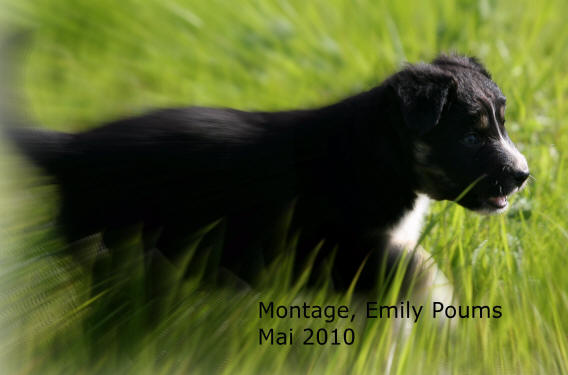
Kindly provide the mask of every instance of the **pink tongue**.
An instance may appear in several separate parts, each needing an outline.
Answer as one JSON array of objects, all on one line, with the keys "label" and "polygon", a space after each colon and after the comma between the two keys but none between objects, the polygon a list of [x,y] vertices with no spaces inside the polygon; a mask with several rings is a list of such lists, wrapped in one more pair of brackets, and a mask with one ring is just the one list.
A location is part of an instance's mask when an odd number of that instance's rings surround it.
[{"label": "pink tongue", "polygon": [[489,198],[489,202],[490,200],[495,206],[500,207],[504,207],[507,203],[507,197],[505,196],[500,196],[498,197],[493,197]]}]

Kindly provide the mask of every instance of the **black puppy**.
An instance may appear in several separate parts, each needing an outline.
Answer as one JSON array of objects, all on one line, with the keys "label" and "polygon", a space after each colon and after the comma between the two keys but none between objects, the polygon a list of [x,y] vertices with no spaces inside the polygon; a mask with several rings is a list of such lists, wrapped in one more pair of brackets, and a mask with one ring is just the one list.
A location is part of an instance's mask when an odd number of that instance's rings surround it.
[{"label": "black puppy", "polygon": [[68,241],[72,242],[96,232],[114,233],[134,224],[142,224],[148,248],[156,248],[173,261],[180,255],[193,232],[219,219],[215,236],[223,239],[217,264],[248,280],[253,280],[260,265],[269,263],[283,226],[299,239],[296,247],[298,264],[323,240],[315,266],[334,254],[333,277],[335,286],[343,288],[350,284],[360,267],[364,265],[357,284],[364,289],[373,286],[381,264],[393,254],[414,247],[428,198],[418,198],[419,193],[437,200],[454,200],[474,181],[481,179],[458,203],[469,209],[484,212],[501,212],[507,205],[507,197],[522,187],[529,174],[526,160],[515,148],[504,128],[505,98],[484,67],[474,58],[442,55],[431,63],[410,66],[395,74],[378,87],[323,108],[280,112],[245,112],[237,110],[195,107],[163,110],[110,123],[76,135],[11,127],[10,136],[28,158],[56,179],[63,197],[59,219]]}]

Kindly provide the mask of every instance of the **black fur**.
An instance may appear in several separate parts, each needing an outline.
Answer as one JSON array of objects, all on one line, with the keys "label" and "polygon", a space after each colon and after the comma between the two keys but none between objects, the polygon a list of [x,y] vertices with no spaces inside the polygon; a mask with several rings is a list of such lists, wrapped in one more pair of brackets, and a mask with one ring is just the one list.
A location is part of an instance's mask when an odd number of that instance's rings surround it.
[{"label": "black fur", "polygon": [[[317,109],[279,112],[246,112],[229,109],[195,107],[163,110],[106,124],[96,129],[76,134],[37,131],[21,128],[11,129],[11,136],[28,157],[56,179],[63,197],[59,220],[68,241],[72,242],[96,232],[110,232],[141,223],[146,238],[156,238],[146,246],[156,248],[172,260],[178,258],[193,231],[222,218],[214,234],[223,240],[219,264],[248,280],[254,280],[260,266],[268,264],[286,212],[293,212],[288,233],[299,235],[297,253],[299,265],[321,240],[325,240],[316,264],[320,264],[337,249],[333,272],[335,286],[347,287],[366,258],[359,286],[372,286],[388,245],[388,232],[414,204],[418,192],[425,192],[437,199],[453,199],[487,167],[482,165],[456,180],[455,184],[439,187],[425,171],[443,165],[439,160],[417,160],[415,148],[418,141],[428,144],[436,158],[448,158],[443,150],[449,141],[458,144],[463,132],[451,119],[467,117],[476,104],[476,94],[468,80],[478,82],[493,91],[498,90],[483,67],[474,59],[442,56],[430,64],[410,66],[389,78],[382,85],[329,106]],[[445,136],[453,131],[455,140]]]}]

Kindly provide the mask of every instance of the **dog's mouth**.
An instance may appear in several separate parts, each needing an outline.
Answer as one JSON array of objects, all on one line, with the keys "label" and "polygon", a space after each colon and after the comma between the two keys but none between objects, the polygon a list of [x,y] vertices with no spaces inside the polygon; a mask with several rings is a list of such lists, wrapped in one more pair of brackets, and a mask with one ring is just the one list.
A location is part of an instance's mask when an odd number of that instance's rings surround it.
[{"label": "dog's mouth", "polygon": [[486,202],[489,206],[499,210],[504,209],[507,207],[508,203],[508,199],[507,195],[501,195],[503,196],[499,196],[491,197],[487,198]]},{"label": "dog's mouth", "polygon": [[486,197],[482,197],[478,196],[475,200],[476,203],[470,206],[465,204],[466,207],[471,209],[479,213],[484,214],[495,214],[504,212],[507,208],[509,203],[508,200],[509,195],[503,195]]},{"label": "dog's mouth", "polygon": [[478,197],[478,202],[480,203],[480,207],[477,211],[490,214],[496,213],[500,213],[504,212],[507,208],[509,204],[509,197],[519,190],[518,186],[511,191],[505,192],[498,195],[494,195],[490,194],[488,197]]},{"label": "dog's mouth", "polygon": [[510,191],[488,192],[484,194],[478,194],[467,195],[462,202],[458,202],[471,210],[484,214],[495,214],[504,212],[509,207],[509,198],[520,189],[514,188]]}]

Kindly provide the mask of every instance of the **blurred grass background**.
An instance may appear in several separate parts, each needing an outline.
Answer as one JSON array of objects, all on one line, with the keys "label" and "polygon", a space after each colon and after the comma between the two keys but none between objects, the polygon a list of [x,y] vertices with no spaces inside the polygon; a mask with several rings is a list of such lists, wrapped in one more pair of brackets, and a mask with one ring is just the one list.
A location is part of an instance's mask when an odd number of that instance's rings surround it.
[{"label": "blurred grass background", "polygon": [[89,275],[74,267],[69,259],[52,255],[64,247],[51,225],[58,199],[53,186],[34,185],[34,171],[14,161],[12,155],[2,152],[0,192],[0,330],[0,361],[9,373],[33,374],[120,373],[142,374],[199,373],[287,373],[494,374],[568,374],[568,261],[565,253],[568,241],[566,153],[568,142],[566,127],[568,90],[567,1],[491,0],[478,1],[320,0],[241,0],[237,1],[135,0],[3,0],[0,9],[0,30],[5,34],[21,28],[33,30],[33,41],[21,62],[18,79],[29,116],[46,128],[74,131],[94,127],[102,121],[165,106],[192,105],[228,106],[243,109],[277,110],[326,104],[375,85],[406,62],[428,61],[443,51],[456,51],[481,57],[508,98],[507,124],[511,137],[526,156],[535,177],[526,190],[512,198],[512,208],[503,216],[481,217],[448,203],[436,203],[428,220],[434,227],[423,243],[452,282],[461,305],[502,305],[502,319],[461,319],[453,331],[426,319],[409,331],[397,330],[392,321],[355,321],[356,340],[354,346],[309,346],[271,347],[258,345],[258,328],[340,328],[349,324],[290,320],[258,320],[258,301],[332,304],[349,302],[349,297],[322,290],[307,290],[294,283],[287,267],[276,267],[260,288],[238,292],[200,287],[194,278],[183,282],[171,277],[172,293],[165,298],[170,309],[152,318],[142,297],[144,275],[138,238],[134,235],[114,261],[116,272],[92,294]]}]

